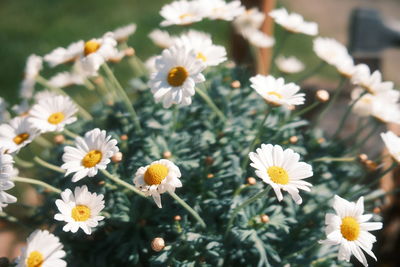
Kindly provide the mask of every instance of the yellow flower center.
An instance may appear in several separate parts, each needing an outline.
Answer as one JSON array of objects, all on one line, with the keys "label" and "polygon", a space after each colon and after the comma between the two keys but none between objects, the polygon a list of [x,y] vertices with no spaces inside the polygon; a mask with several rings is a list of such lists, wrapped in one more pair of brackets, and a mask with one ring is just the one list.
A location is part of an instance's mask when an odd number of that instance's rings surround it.
[{"label": "yellow flower center", "polygon": [[279,184],[285,185],[289,183],[289,178],[288,174],[286,170],[280,167],[274,166],[267,168],[267,172],[270,178],[274,183]]},{"label": "yellow flower center", "polygon": [[82,160],[82,165],[87,168],[89,168],[93,167],[99,163],[102,159],[102,152],[98,150],[93,150],[89,152],[88,152]]},{"label": "yellow flower center", "polygon": [[349,241],[353,241],[357,239],[360,233],[360,226],[356,219],[353,217],[347,216],[342,219],[342,223],[340,227],[341,233],[343,237]]},{"label": "yellow flower center", "polygon": [[58,112],[51,114],[48,118],[48,122],[55,125],[60,123],[64,120],[65,116],[62,112]]},{"label": "yellow flower center", "polygon": [[153,164],[149,166],[144,175],[144,181],[145,181],[147,185],[159,185],[165,179],[168,174],[168,168],[165,166],[161,164]]},{"label": "yellow flower center", "polygon": [[14,143],[18,145],[19,145],[28,139],[31,136],[27,133],[22,133],[13,138]]},{"label": "yellow flower center", "polygon": [[29,255],[29,256],[26,261],[26,266],[29,267],[41,267],[43,263],[44,259],[43,255],[38,251],[32,251]]},{"label": "yellow flower center", "polygon": [[181,15],[180,14],[179,19],[181,19],[182,20],[189,17],[192,17],[193,15],[189,13],[185,13]]},{"label": "yellow flower center", "polygon": [[167,77],[167,80],[170,85],[175,87],[180,86],[183,84],[189,75],[188,71],[183,67],[179,66],[177,67],[175,67],[170,70]]},{"label": "yellow flower center", "polygon": [[83,221],[87,221],[90,217],[91,216],[91,212],[90,208],[84,205],[77,205],[72,209],[71,214],[71,216],[74,220],[79,222]]},{"label": "yellow flower center", "polygon": [[203,61],[204,62],[208,61],[207,60],[207,57],[202,53],[200,51],[197,55],[197,59],[199,59]]},{"label": "yellow flower center", "polygon": [[101,46],[100,43],[96,42],[97,41],[90,40],[85,43],[84,50],[84,55],[86,56],[97,51],[100,47]]},{"label": "yellow flower center", "polygon": [[272,92],[268,92],[267,94],[276,96],[277,97],[280,99],[284,98],[283,97],[282,95],[274,91],[270,91]]}]

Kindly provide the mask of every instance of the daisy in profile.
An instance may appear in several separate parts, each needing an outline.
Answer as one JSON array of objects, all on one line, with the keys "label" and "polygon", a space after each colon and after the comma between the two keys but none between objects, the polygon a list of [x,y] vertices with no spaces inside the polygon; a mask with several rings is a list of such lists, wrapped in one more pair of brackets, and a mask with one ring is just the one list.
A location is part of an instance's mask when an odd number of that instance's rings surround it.
[{"label": "daisy in profile", "polygon": [[179,178],[181,177],[181,173],[178,167],[174,163],[170,161],[165,159],[160,159],[162,160],[155,161],[148,165],[144,167],[140,167],[137,171],[133,182],[137,188],[143,192],[148,196],[152,196],[156,204],[160,208],[162,208],[161,202],[161,198],[160,194],[167,192],[174,192],[176,188],[182,187],[182,184]]},{"label": "daisy in profile", "polygon": [[181,25],[186,25],[201,21],[204,17],[204,7],[197,2],[193,1],[179,0],[181,1],[175,1],[169,4],[164,5],[161,10],[160,15],[165,19],[161,22],[160,26]]},{"label": "daisy in profile", "polygon": [[58,65],[76,61],[81,55],[84,48],[84,41],[80,40],[71,44],[66,48],[62,47],[58,47],[48,54],[44,56],[44,60],[48,63],[50,67],[54,67]]},{"label": "daisy in profile", "polygon": [[348,52],[347,48],[336,40],[332,38],[319,37],[313,40],[313,49],[317,56],[327,63],[332,65],[336,65],[339,62],[351,57]]},{"label": "daisy in profile", "polygon": [[365,266],[369,266],[363,251],[372,257],[377,260],[372,250],[373,243],[377,242],[375,236],[369,233],[369,231],[378,230],[382,228],[382,223],[378,222],[367,222],[374,216],[371,214],[364,214],[364,200],[361,196],[356,203],[348,201],[336,195],[335,196],[333,207],[337,214],[330,213],[326,214],[325,219],[327,240],[321,241],[322,244],[333,245],[340,245],[339,250],[338,259],[349,262],[352,254]]},{"label": "daisy in profile", "polygon": [[400,95],[399,91],[393,89],[394,87],[394,83],[390,81],[382,81],[382,76],[381,71],[377,70],[371,73],[370,68],[365,64],[360,64],[356,66],[351,80],[353,84],[358,85],[362,87],[370,93],[372,94],[376,94],[390,92],[397,100]]},{"label": "daisy in profile", "polygon": [[170,48],[163,51],[161,56],[156,59],[156,64],[157,72],[153,73],[149,82],[149,85],[154,96],[156,102],[163,102],[164,108],[169,108],[173,104],[178,104],[183,106],[190,105],[192,101],[191,97],[195,94],[195,83],[205,82],[205,78],[201,72],[205,67],[203,61],[198,59],[195,51],[188,47],[177,44]]},{"label": "daisy in profile", "polygon": [[87,186],[85,185],[81,187],[75,187],[74,193],[69,189],[67,189],[61,193],[61,199],[56,200],[55,202],[60,213],[55,214],[54,219],[59,221],[63,221],[67,223],[62,229],[66,232],[76,233],[81,228],[86,234],[90,235],[93,228],[97,226],[99,221],[103,220],[104,216],[99,216],[100,211],[104,209],[104,195],[89,192]]},{"label": "daisy in profile", "polygon": [[117,145],[117,141],[110,136],[107,136],[106,131],[96,128],[86,133],[84,138],[78,136],[75,140],[75,147],[67,146],[64,149],[64,153],[62,157],[64,164],[60,167],[66,170],[65,177],[72,173],[75,173],[72,178],[72,182],[76,182],[87,176],[92,177],[96,175],[99,169],[104,170],[110,162],[110,158],[119,151]]},{"label": "daisy in profile", "polygon": [[55,87],[60,88],[68,87],[74,85],[83,85],[84,83],[84,76],[74,72],[70,72],[66,71],[65,72],[61,72],[57,74],[52,77],[48,81],[50,85]]},{"label": "daisy in profile", "polygon": [[281,146],[268,144],[269,145],[263,144],[254,152],[250,152],[249,157],[252,162],[250,165],[256,169],[256,175],[272,187],[279,201],[282,201],[283,197],[281,190],[286,191],[291,195],[296,204],[302,204],[302,199],[299,194],[299,189],[307,191],[310,191],[311,184],[303,180],[304,179],[313,176],[312,166],[304,162],[299,162],[300,156],[299,154],[290,149],[283,150]]},{"label": "daisy in profile", "polygon": [[21,249],[21,256],[17,258],[17,267],[56,267],[66,267],[67,263],[63,259],[66,255],[65,251],[63,250],[63,246],[60,241],[59,238],[54,235],[46,230],[35,230],[27,239],[27,246]]},{"label": "daisy in profile", "polygon": [[384,143],[390,154],[397,162],[400,162],[400,137],[399,137],[391,131],[387,131],[386,133],[381,133],[380,135],[384,142]]},{"label": "daisy in profile", "polygon": [[14,187],[14,183],[9,180],[14,177],[15,171],[13,167],[13,162],[14,162],[11,156],[7,154],[5,154],[5,150],[2,148],[0,148],[0,211],[10,203],[14,203],[18,200],[15,197],[5,192],[6,191]]},{"label": "daisy in profile", "polygon": [[12,177],[13,171],[13,163],[14,163],[13,159],[11,155],[5,153],[6,150],[4,148],[0,147],[0,180],[6,180]]},{"label": "daisy in profile", "polygon": [[130,36],[134,34],[137,28],[136,24],[132,23],[121,27],[120,27],[116,29],[112,32],[115,40],[120,43],[122,42],[126,42]]},{"label": "daisy in profile", "polygon": [[304,99],[305,93],[298,93],[300,87],[293,83],[285,84],[284,79],[282,78],[275,79],[273,76],[268,76],[258,75],[250,78],[251,83],[251,87],[260,95],[270,104],[274,106],[283,106],[288,107],[294,105],[299,105],[304,104],[305,98]]},{"label": "daisy in profile", "polygon": [[24,79],[21,84],[20,91],[20,96],[23,98],[28,98],[28,99],[32,97],[34,89],[34,87],[36,83],[35,79],[39,74],[43,67],[43,61],[42,57],[33,54],[28,57],[25,67],[24,75]]},{"label": "daisy in profile", "polygon": [[261,48],[266,48],[271,47],[275,44],[275,39],[272,37],[259,30],[253,29],[249,29],[248,31],[244,31],[242,32],[242,36],[251,44],[256,47]]},{"label": "daisy in profile", "polygon": [[25,117],[17,117],[13,119],[7,124],[0,125],[0,147],[5,149],[9,153],[16,153],[23,147],[30,143],[38,136],[38,132],[29,121],[29,119]]},{"label": "daisy in profile", "polygon": [[148,36],[153,42],[156,45],[162,48],[168,48],[175,44],[178,37],[170,35],[167,31],[163,31],[159,29],[156,29],[152,31]]},{"label": "daisy in profile", "polygon": [[239,0],[230,1],[228,3],[223,0],[197,0],[200,6],[205,8],[205,16],[210,19],[215,20],[219,20],[232,21],[237,17],[245,12],[245,8],[244,8]]},{"label": "daisy in profile", "polygon": [[54,97],[45,98],[41,100],[36,104],[32,107],[29,113],[30,117],[28,119],[29,122],[42,132],[64,131],[63,130],[65,126],[74,122],[78,119],[74,116],[78,110],[76,106],[70,98],[66,96],[59,95]]},{"label": "daisy in profile", "polygon": [[265,19],[265,14],[262,12],[257,8],[253,8],[246,10],[243,12],[238,16],[237,16],[233,22],[233,25],[235,28],[238,33],[246,32],[249,30],[259,29],[262,25]]},{"label": "daisy in profile", "polygon": [[279,9],[275,9],[268,14],[274,19],[275,23],[279,24],[289,32],[298,33],[314,36],[318,34],[318,24],[314,22],[306,22],[300,14],[294,13],[289,14],[285,8],[281,8]]},{"label": "daisy in profile", "polygon": [[303,71],[305,67],[303,63],[300,60],[293,56],[289,57],[279,56],[276,60],[275,62],[278,68],[281,72],[292,74],[293,73],[297,73]]},{"label": "daisy in profile", "polygon": [[203,61],[206,66],[215,66],[227,60],[226,54],[227,55],[226,49],[222,46],[214,45],[212,42],[211,36],[207,33],[201,32],[194,30],[190,30],[186,33],[181,35],[179,39],[175,42],[194,50],[197,58]]}]

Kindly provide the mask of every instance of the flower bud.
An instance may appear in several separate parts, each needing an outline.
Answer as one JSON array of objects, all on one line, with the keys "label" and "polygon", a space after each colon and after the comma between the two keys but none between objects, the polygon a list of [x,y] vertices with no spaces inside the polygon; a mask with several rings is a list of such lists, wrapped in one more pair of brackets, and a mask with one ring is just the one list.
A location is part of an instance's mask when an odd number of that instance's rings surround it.
[{"label": "flower bud", "polygon": [[96,77],[93,81],[95,84],[99,85],[104,84],[104,78],[100,76]]},{"label": "flower bud", "polygon": [[359,154],[358,156],[358,160],[362,163],[366,162],[368,160],[368,156],[365,154]]},{"label": "flower bud", "polygon": [[260,214],[260,219],[262,223],[268,223],[270,220],[268,215],[264,214],[262,214],[261,216]]},{"label": "flower bud", "polygon": [[320,144],[324,143],[326,141],[325,138],[321,137],[322,138],[318,138],[317,142]]},{"label": "flower bud", "polygon": [[214,161],[214,160],[211,156],[207,156],[205,159],[205,164],[208,165],[212,165]]},{"label": "flower bud", "polygon": [[289,142],[292,144],[296,144],[298,141],[298,137],[296,136],[292,136],[289,138]]},{"label": "flower bud", "polygon": [[172,157],[172,153],[169,151],[164,151],[163,154],[163,158],[168,159]]},{"label": "flower bud", "polygon": [[329,92],[325,90],[318,90],[316,93],[316,98],[319,102],[324,103],[329,101],[330,97]]},{"label": "flower bud", "polygon": [[65,138],[64,135],[59,134],[59,135],[54,136],[54,142],[57,144],[63,144],[65,142]]},{"label": "flower bud", "polygon": [[257,181],[256,180],[254,177],[248,177],[247,180],[248,185],[255,185]]},{"label": "flower bud", "polygon": [[154,238],[151,243],[151,248],[156,252],[158,252],[164,249],[165,247],[165,242],[163,238],[159,237],[155,238]]},{"label": "flower bud", "polygon": [[241,87],[241,85],[240,81],[236,80],[231,83],[231,87],[236,89]]},{"label": "flower bud", "polygon": [[214,174],[210,173],[207,175],[208,180],[209,179],[214,178]]},{"label": "flower bud", "polygon": [[176,215],[175,217],[174,215],[174,221],[181,221],[181,219],[182,219],[180,215]]},{"label": "flower bud", "polygon": [[373,209],[373,213],[378,214],[382,213],[381,212],[381,208],[380,207],[376,207]]},{"label": "flower bud", "polygon": [[116,152],[111,158],[112,162],[117,163],[121,162],[123,158],[123,154],[120,152]]},{"label": "flower bud", "polygon": [[369,160],[365,160],[367,161],[363,162],[367,169],[372,172],[375,171],[378,167],[377,163],[373,162],[375,161]]},{"label": "flower bud", "polygon": [[123,141],[127,141],[128,139],[128,135],[124,134],[120,136],[120,139]]},{"label": "flower bud", "polygon": [[131,47],[130,47],[124,50],[124,52],[125,56],[129,56],[127,57],[135,55],[135,49]]}]

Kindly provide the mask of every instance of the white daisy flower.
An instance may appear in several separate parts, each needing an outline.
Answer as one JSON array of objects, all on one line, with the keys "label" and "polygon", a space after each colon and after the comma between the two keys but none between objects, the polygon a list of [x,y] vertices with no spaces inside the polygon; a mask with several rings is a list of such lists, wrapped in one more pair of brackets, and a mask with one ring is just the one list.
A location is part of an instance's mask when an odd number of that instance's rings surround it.
[{"label": "white daisy flower", "polygon": [[400,162],[400,137],[399,137],[391,131],[387,131],[386,133],[381,133],[380,135],[384,142],[386,147],[388,150],[391,156],[398,162]]},{"label": "white daisy flower", "polygon": [[153,42],[156,45],[162,48],[168,48],[175,44],[178,37],[170,35],[167,31],[163,31],[159,29],[156,29],[152,31],[148,36]]},{"label": "white daisy flower", "polygon": [[84,41],[80,40],[71,44],[66,48],[62,47],[58,47],[48,54],[44,56],[44,60],[48,63],[50,67],[54,67],[58,65],[76,61],[81,55],[85,45]]},{"label": "white daisy flower", "polygon": [[7,109],[8,105],[8,104],[1,96],[0,99],[0,123],[7,121],[10,119],[10,114]]},{"label": "white daisy flower", "polygon": [[242,31],[242,35],[245,39],[249,41],[249,43],[256,47],[262,48],[266,48],[271,47],[274,45],[275,41],[276,40],[272,37],[259,30],[253,29],[249,29],[246,31]]},{"label": "white daisy flower", "polygon": [[33,54],[28,57],[28,58],[26,63],[24,75],[24,79],[21,84],[20,91],[20,96],[23,98],[31,98],[33,94],[34,88],[36,82],[35,81],[36,78],[39,74],[43,67],[43,59],[39,56]]},{"label": "white daisy flower", "polygon": [[118,42],[126,42],[130,36],[134,34],[137,28],[137,25],[133,23],[132,23],[121,27],[120,27],[116,29],[112,32],[113,34],[114,39]]},{"label": "white daisy flower", "polygon": [[187,47],[194,50],[198,59],[202,60],[206,66],[216,66],[221,63],[227,60],[227,52],[223,46],[214,45],[212,42],[211,35],[207,34],[208,33],[201,32],[194,30],[190,30],[186,33],[181,35],[177,42],[177,43]]},{"label": "white daisy flower", "polygon": [[5,192],[5,191],[10,189],[14,187],[15,186],[13,182],[9,180],[0,180],[0,211],[2,211],[2,207],[3,208],[8,206],[8,204],[15,203],[17,200],[17,198]]},{"label": "white daisy flower", "polygon": [[357,202],[358,203],[350,202],[336,195],[335,196],[333,207],[337,214],[327,213],[325,219],[327,240],[321,241],[321,243],[329,245],[340,245],[337,259],[349,262],[352,254],[365,266],[369,266],[363,252],[365,252],[376,260],[375,254],[371,251],[373,243],[376,242],[376,237],[368,232],[370,231],[382,229],[382,223],[376,222],[367,222],[374,216],[371,214],[364,214],[364,200],[361,196]]},{"label": "white daisy flower", "polygon": [[382,81],[382,76],[381,71],[377,70],[372,73],[369,68],[366,64],[360,64],[356,66],[351,80],[353,84],[361,86],[366,89],[369,93],[373,94],[377,94],[390,91],[397,100],[400,95],[399,91],[393,90],[394,86],[393,82],[389,81]]},{"label": "white daisy flower", "polygon": [[66,170],[65,177],[72,173],[75,173],[72,178],[72,182],[76,182],[87,176],[92,177],[96,175],[99,169],[104,170],[110,162],[110,158],[119,151],[117,144],[117,140],[111,138],[113,137],[106,135],[106,131],[96,128],[86,133],[84,138],[78,136],[75,140],[76,147],[68,146],[64,147],[64,153],[62,158],[65,163],[60,167]]},{"label": "white daisy flower", "polygon": [[223,0],[197,0],[200,6],[206,8],[205,15],[206,17],[213,20],[219,20],[232,21],[237,17],[245,12],[245,8],[244,8],[239,0],[230,1],[228,3]]},{"label": "white daisy flower", "polygon": [[313,40],[313,49],[317,56],[329,64],[334,65],[335,65],[344,60],[351,59],[351,56],[350,56],[346,47],[336,40],[332,38],[319,37]]},{"label": "white daisy flower", "polygon": [[294,13],[289,14],[285,8],[279,8],[281,9],[276,9],[270,12],[269,15],[273,18],[275,22],[283,27],[287,30],[294,33],[302,33],[308,35],[314,36],[318,34],[318,24],[314,22],[306,22],[300,14]]},{"label": "white daisy flower", "polygon": [[193,1],[179,0],[181,1],[175,1],[169,4],[164,5],[161,10],[160,15],[165,19],[161,22],[160,26],[181,25],[187,25],[192,23],[201,21],[204,16],[204,7],[197,2]]},{"label": "white daisy flower", "polygon": [[262,25],[265,19],[265,14],[262,12],[257,8],[252,8],[247,10],[242,13],[237,17],[234,19],[233,24],[237,32],[241,33],[250,30],[255,29],[259,29]]},{"label": "white daisy flower", "polygon": [[191,97],[195,94],[195,83],[205,82],[205,78],[201,72],[205,67],[202,61],[197,59],[196,53],[188,47],[179,45],[174,45],[173,47],[164,50],[161,55],[156,60],[156,64],[157,72],[152,74],[149,83],[156,102],[163,102],[164,108],[168,108],[173,104],[179,104],[183,106],[190,105],[192,101]]},{"label": "white daisy flower", "polygon": [[300,105],[305,103],[304,93],[297,93],[300,89],[300,87],[293,83],[286,84],[283,78],[276,79],[272,76],[258,75],[250,78],[251,83],[251,87],[260,95],[270,104],[274,106],[282,106],[288,107],[294,105]]},{"label": "white daisy flower", "polygon": [[61,72],[57,74],[50,78],[48,82],[51,86],[59,88],[62,88],[74,85],[83,85],[84,83],[84,77],[78,73],[65,71],[66,72]]},{"label": "white daisy flower", "polygon": [[30,109],[29,115],[32,116],[28,118],[29,122],[42,132],[64,131],[63,130],[65,126],[72,123],[78,119],[74,115],[77,113],[78,109],[71,99],[67,96],[62,96],[58,96],[45,98],[41,100]]},{"label": "white daisy flower", "polygon": [[293,56],[289,57],[279,56],[276,60],[275,62],[278,68],[281,72],[288,73],[297,73],[303,71],[305,67],[304,65],[300,60]]},{"label": "white daisy flower", "polygon": [[0,125],[0,147],[5,149],[9,153],[16,153],[23,147],[31,143],[38,134],[38,131],[34,127],[34,125],[30,122],[28,118],[24,117],[17,117],[13,119],[7,124]]},{"label": "white daisy flower", "polygon": [[58,96],[60,96],[59,95],[52,91],[48,90],[44,90],[37,92],[34,96],[34,100],[37,102],[39,102],[47,98],[54,98]]},{"label": "white daisy flower", "polygon": [[27,239],[27,246],[21,249],[21,256],[17,258],[17,267],[66,267],[67,263],[63,259],[66,255],[65,251],[63,250],[63,246],[60,241],[59,238],[54,235],[46,230],[35,230]]},{"label": "white daisy flower", "polygon": [[86,234],[90,235],[93,228],[97,226],[99,221],[103,220],[104,216],[99,216],[100,211],[104,209],[104,195],[89,192],[87,186],[85,185],[81,187],[75,187],[74,193],[69,189],[67,189],[61,193],[62,200],[59,199],[55,202],[60,213],[54,215],[54,219],[60,221],[65,221],[67,224],[62,228],[66,232],[76,233],[80,227]]},{"label": "white daisy flower", "polygon": [[303,179],[313,176],[312,166],[304,162],[299,162],[300,156],[299,154],[290,149],[283,150],[280,145],[262,144],[261,147],[256,150],[256,152],[250,152],[248,157],[252,160],[251,166],[256,169],[257,176],[272,187],[279,201],[283,200],[283,196],[281,190],[287,191],[292,197],[296,204],[302,204],[302,199],[299,194],[299,189],[309,191],[312,184],[304,181]]},{"label": "white daisy flower", "polygon": [[353,58],[349,55],[347,56],[345,56],[336,62],[335,63],[334,67],[335,66],[338,72],[342,75],[347,78],[351,78],[352,77],[354,73],[356,68],[355,67]]},{"label": "white daisy flower", "polygon": [[4,148],[0,147],[0,180],[7,180],[11,178],[14,172],[13,163],[14,163],[13,159],[11,155],[5,153],[6,150]]},{"label": "white daisy flower", "polygon": [[147,195],[152,196],[155,202],[160,209],[162,207],[160,194],[167,192],[174,192],[176,188],[182,187],[182,184],[179,178],[181,177],[181,173],[178,167],[174,163],[170,161],[165,159],[160,159],[162,160],[155,161],[145,167],[140,167],[137,171],[135,175],[134,181],[135,186]]}]

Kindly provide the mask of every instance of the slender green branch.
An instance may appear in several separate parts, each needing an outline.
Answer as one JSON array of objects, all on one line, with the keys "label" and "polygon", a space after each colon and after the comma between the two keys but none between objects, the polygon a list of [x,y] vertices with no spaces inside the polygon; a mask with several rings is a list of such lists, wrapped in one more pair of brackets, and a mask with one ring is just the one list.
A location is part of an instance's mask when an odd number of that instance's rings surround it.
[{"label": "slender green branch", "polygon": [[17,156],[14,156],[14,160],[16,164],[17,165],[23,168],[32,168],[34,167],[34,163],[26,161],[27,160],[23,160]]},{"label": "slender green branch", "polygon": [[170,195],[184,208],[195,218],[202,227],[202,228],[206,228],[206,224],[205,223],[198,213],[193,209],[183,200],[173,192],[169,192]]},{"label": "slender green branch", "polygon": [[51,185],[39,180],[30,178],[20,177],[15,177],[11,179],[11,180],[15,182],[25,183],[37,185],[49,190],[55,193],[61,193],[61,190]]},{"label": "slender green branch", "polygon": [[66,171],[63,169],[57,166],[47,162],[36,156],[34,158],[34,162],[45,168],[52,170],[56,172],[64,174]]},{"label": "slender green branch", "polygon": [[74,139],[80,135],[74,133],[74,132],[71,131],[66,128],[64,128],[63,133],[73,139]]},{"label": "slender green branch", "polygon": [[315,162],[328,161],[332,162],[350,162],[356,160],[356,157],[341,157],[337,158],[331,157],[320,157],[322,158],[318,158],[310,161]]},{"label": "slender green branch", "polygon": [[53,147],[53,143],[52,143],[46,139],[42,136],[37,136],[34,141],[41,146],[46,148],[50,148]]},{"label": "slender green branch", "polygon": [[219,109],[208,95],[206,92],[201,89],[197,87],[196,90],[196,91],[203,99],[216,114],[224,123],[226,120],[226,118],[222,111]]},{"label": "slender green branch", "polygon": [[106,170],[100,170],[106,177],[118,184],[126,188],[142,197],[146,198],[145,194],[136,188],[135,186],[128,183],[124,181],[118,177],[114,175],[113,175]]},{"label": "slender green branch", "polygon": [[321,103],[317,101],[312,104],[292,114],[288,120],[289,121],[293,118],[302,116],[303,115],[307,113],[316,107]]}]

